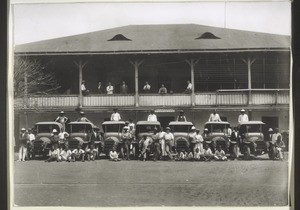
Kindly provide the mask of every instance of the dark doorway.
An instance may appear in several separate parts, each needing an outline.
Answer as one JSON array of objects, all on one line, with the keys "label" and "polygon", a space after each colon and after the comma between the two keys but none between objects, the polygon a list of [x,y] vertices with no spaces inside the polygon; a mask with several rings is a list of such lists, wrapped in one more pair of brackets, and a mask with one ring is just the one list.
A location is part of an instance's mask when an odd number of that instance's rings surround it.
[{"label": "dark doorway", "polygon": [[170,122],[175,120],[175,117],[171,116],[163,116],[161,117],[157,117],[159,122],[161,123],[161,125],[165,131],[166,126],[167,127],[169,123]]},{"label": "dark doorway", "polygon": [[272,128],[274,130],[276,127],[277,129],[279,125],[279,121],[278,117],[264,117],[263,115],[262,119],[262,123],[263,121],[266,125],[266,128]]}]

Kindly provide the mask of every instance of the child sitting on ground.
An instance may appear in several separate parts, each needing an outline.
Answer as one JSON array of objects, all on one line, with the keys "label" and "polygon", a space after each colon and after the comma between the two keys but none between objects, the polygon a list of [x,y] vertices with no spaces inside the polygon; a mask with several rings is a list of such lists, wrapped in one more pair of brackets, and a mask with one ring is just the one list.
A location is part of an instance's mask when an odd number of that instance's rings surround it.
[{"label": "child sitting on ground", "polygon": [[94,144],[92,144],[89,146],[91,147],[86,149],[86,153],[88,161],[92,160],[93,161],[94,161],[97,155],[98,151],[95,147]]},{"label": "child sitting on ground", "polygon": [[116,151],[114,147],[113,148],[110,152],[110,154],[109,152],[110,160],[114,161],[118,161],[122,160],[118,158],[118,153]]},{"label": "child sitting on ground", "polygon": [[206,161],[211,161],[213,157],[213,154],[209,146],[210,145],[205,145],[205,151],[204,149],[203,159]]},{"label": "child sitting on ground", "polygon": [[72,152],[72,158],[71,158],[74,163],[76,160],[80,160],[80,158],[83,163],[85,161],[84,156],[85,158],[85,151],[82,149],[80,144],[79,143],[77,149],[74,149]]},{"label": "child sitting on ground", "polygon": [[59,161],[65,161],[70,162],[72,157],[70,156],[72,156],[72,152],[71,151],[68,147],[67,145],[62,146],[64,147],[61,151],[59,157]]},{"label": "child sitting on ground", "polygon": [[220,145],[219,144],[218,148],[215,153],[214,158],[215,160],[222,161],[226,161],[227,159],[225,152],[223,151]]},{"label": "child sitting on ground", "polygon": [[57,162],[59,161],[59,155],[60,151],[57,144],[54,144],[50,151],[49,152],[49,158],[46,160],[44,161],[46,162],[58,161]]},{"label": "child sitting on ground", "polygon": [[191,161],[195,160],[194,159],[193,153],[191,152],[190,151],[186,157],[186,160]]},{"label": "child sitting on ground", "polygon": [[178,155],[177,160],[180,161],[181,161],[185,160],[186,156],[186,152],[182,150],[178,153]]}]

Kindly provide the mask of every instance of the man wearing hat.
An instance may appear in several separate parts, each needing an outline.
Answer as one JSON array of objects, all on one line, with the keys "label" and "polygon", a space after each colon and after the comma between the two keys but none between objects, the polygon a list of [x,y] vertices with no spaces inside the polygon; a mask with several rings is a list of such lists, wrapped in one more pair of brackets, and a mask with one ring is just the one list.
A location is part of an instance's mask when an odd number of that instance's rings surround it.
[{"label": "man wearing hat", "polygon": [[63,111],[62,110],[59,114],[59,115],[55,120],[55,122],[59,122],[58,123],[62,124],[63,130],[64,132],[65,130],[65,128],[66,124],[67,124],[71,121],[65,116],[65,112]]},{"label": "man wearing hat", "polygon": [[27,158],[30,159],[32,158],[33,152],[34,143],[35,139],[35,135],[33,133],[31,128],[29,128],[28,131],[29,141],[27,149]]},{"label": "man wearing hat", "polygon": [[249,121],[248,116],[249,115],[245,114],[245,110],[243,109],[242,108],[241,113],[238,118],[238,123],[240,123]]},{"label": "man wearing hat", "polygon": [[[130,147],[131,141],[130,143],[131,138],[131,134],[129,132],[129,127],[127,126],[126,125],[123,129],[121,138],[122,140],[123,148],[123,152],[127,153],[126,154],[126,160],[130,160],[129,156],[130,154]],[[123,158],[124,160],[124,154],[122,154]]]},{"label": "man wearing hat", "polygon": [[154,110],[151,110],[149,115],[148,116],[147,121],[157,121],[157,117],[154,113]]},{"label": "man wearing hat", "polygon": [[211,122],[221,122],[221,118],[220,118],[219,114],[218,114],[216,109],[214,109],[213,113],[211,113],[209,118],[208,121]]},{"label": "man wearing hat", "polygon": [[195,159],[195,155],[197,148],[199,151],[201,155],[203,152],[203,143],[204,141],[201,134],[200,135],[200,130],[198,129],[196,129],[195,141],[196,143],[194,149],[194,157]]},{"label": "man wearing hat", "polygon": [[18,161],[25,161],[25,159],[27,152],[27,146],[30,140],[29,141],[29,137],[28,133],[27,133],[25,128],[23,128],[22,127],[21,132],[19,140],[20,145],[19,150],[19,157]]},{"label": "man wearing hat", "polygon": [[189,148],[188,148],[190,153],[191,151],[194,156],[194,150],[196,143],[196,137],[197,133],[196,135],[196,130],[195,126],[192,126],[190,130],[189,137],[189,146],[188,144]]},{"label": "man wearing hat", "polygon": [[[121,120],[121,116],[120,115],[117,111],[119,110],[115,108],[113,111],[114,111],[111,116],[110,120],[113,121],[120,121]],[[129,122],[128,123],[129,125]]]},{"label": "man wearing hat", "polygon": [[76,120],[79,122],[92,122],[85,117],[85,114],[82,110],[80,113],[80,117]]},{"label": "man wearing hat", "polygon": [[185,116],[184,115],[184,111],[182,110],[180,110],[179,114],[176,121],[182,121],[186,122],[187,121]]},{"label": "man wearing hat", "polygon": [[268,130],[268,135],[266,137],[266,152],[269,152],[270,147],[270,143],[272,140],[273,130],[274,129],[270,128]]},{"label": "man wearing hat", "polygon": [[173,158],[170,151],[171,151],[172,145],[173,145],[174,137],[172,133],[170,131],[170,127],[166,127],[166,134],[165,132],[163,139],[164,137],[165,145],[165,150],[170,159],[173,160]]}]

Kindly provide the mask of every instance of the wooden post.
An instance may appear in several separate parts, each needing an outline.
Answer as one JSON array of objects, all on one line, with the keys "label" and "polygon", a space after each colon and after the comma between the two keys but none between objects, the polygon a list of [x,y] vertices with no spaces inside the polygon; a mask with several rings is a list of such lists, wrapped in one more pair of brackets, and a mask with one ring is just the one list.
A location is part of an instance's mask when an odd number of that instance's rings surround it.
[{"label": "wooden post", "polygon": [[195,84],[194,73],[194,69],[195,65],[199,62],[199,60],[195,60],[192,58],[189,60],[186,59],[185,61],[189,64],[191,72],[191,80],[192,86],[191,101],[191,105],[194,106],[195,106]]},{"label": "wooden post", "polygon": [[251,92],[252,86],[251,82],[252,84],[251,75],[251,65],[255,62],[256,58],[255,58],[251,60],[251,59],[248,55],[247,59],[248,60],[246,60],[242,58],[243,62],[247,64],[248,74],[248,92],[249,90],[248,99],[248,104],[252,104],[252,96]]},{"label": "wooden post", "polygon": [[24,107],[28,108],[27,107],[29,106],[28,101],[28,81],[27,72],[25,69],[24,74]]},{"label": "wooden post", "polygon": [[78,107],[82,108],[83,100],[82,92],[81,89],[82,77],[82,73],[84,68],[87,63],[88,62],[84,62],[83,64],[82,60],[77,61],[79,62],[74,62],[77,67],[78,67],[79,73],[79,96]]},{"label": "wooden post", "polygon": [[143,61],[144,60],[137,61],[139,60],[131,61],[132,60],[128,61],[134,66],[135,74],[135,106],[138,107],[139,105],[139,96],[138,89],[139,85],[138,80],[139,76],[138,75],[138,69],[141,64]]}]

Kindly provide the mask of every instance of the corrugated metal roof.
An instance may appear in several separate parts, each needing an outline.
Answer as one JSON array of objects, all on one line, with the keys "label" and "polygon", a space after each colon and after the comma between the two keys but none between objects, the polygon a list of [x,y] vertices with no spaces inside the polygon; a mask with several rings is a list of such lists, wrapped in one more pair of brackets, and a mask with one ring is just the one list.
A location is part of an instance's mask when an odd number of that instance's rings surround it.
[{"label": "corrugated metal roof", "polygon": [[[65,53],[69,52],[82,53],[95,52],[102,53],[113,52],[117,53],[126,52],[138,52],[177,51],[196,50],[194,51],[217,50],[254,49],[289,49],[290,45],[290,36],[277,35],[264,33],[237,30],[192,24],[173,24],[169,25],[132,25],[99,31],[71,36],[41,41],[15,46],[15,53]],[[208,32],[221,39],[196,39]],[[113,39],[123,37],[131,40],[125,40],[117,41]],[[107,41],[111,39],[115,41]]]}]

